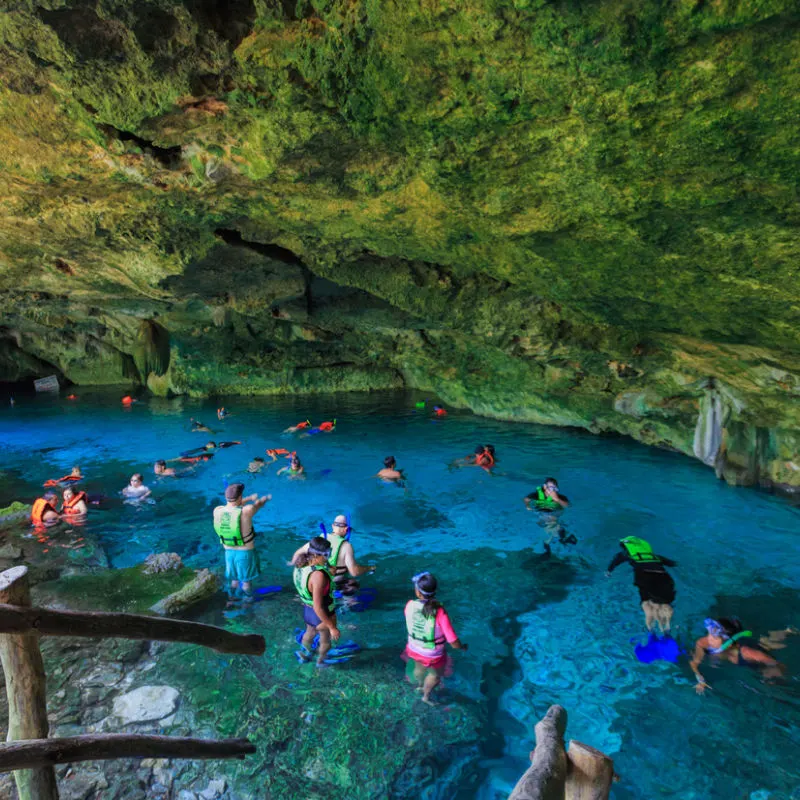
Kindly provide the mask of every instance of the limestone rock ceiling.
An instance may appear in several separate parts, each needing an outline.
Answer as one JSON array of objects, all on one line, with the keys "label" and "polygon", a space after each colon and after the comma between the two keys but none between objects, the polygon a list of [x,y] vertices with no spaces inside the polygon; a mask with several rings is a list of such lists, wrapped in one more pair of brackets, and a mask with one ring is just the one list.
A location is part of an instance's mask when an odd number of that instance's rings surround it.
[{"label": "limestone rock ceiling", "polygon": [[697,455],[731,479],[797,485],[797,397],[800,390],[798,179],[800,172],[800,13],[795,2],[602,2],[372,0],[6,0],[0,15],[0,282],[4,305],[0,343],[0,370],[9,381],[56,371],[76,383],[140,382],[159,392],[262,392],[411,387],[439,391],[448,402],[498,416],[613,430]]}]

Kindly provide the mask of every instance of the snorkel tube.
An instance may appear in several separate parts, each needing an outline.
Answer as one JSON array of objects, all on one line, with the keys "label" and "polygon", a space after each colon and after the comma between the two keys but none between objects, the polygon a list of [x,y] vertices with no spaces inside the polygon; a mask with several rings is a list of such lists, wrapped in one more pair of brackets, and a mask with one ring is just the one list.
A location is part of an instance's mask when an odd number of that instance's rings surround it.
[{"label": "snorkel tube", "polygon": [[[344,537],[344,541],[349,541],[351,534],[352,530],[350,513],[346,514],[347,524],[347,531]],[[329,534],[326,527],[324,522],[320,522],[319,527],[322,534],[323,538],[327,539]]]},{"label": "snorkel tube", "polygon": [[711,618],[707,618],[703,621],[709,635],[721,637],[724,641],[718,648],[709,648],[708,652],[712,654],[719,654],[727,650],[740,639],[745,638],[749,638],[753,636],[752,631],[746,630],[742,630],[730,636],[725,628],[717,621]]}]

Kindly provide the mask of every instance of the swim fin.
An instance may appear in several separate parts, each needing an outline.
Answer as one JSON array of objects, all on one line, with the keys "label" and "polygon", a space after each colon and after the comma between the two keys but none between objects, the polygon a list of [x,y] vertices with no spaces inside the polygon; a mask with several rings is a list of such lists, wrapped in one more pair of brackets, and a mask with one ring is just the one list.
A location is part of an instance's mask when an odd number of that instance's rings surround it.
[{"label": "swim fin", "polygon": [[684,652],[676,640],[666,633],[661,639],[654,633],[650,633],[645,643],[643,644],[635,639],[630,640],[636,643],[634,652],[638,660],[642,663],[648,664],[658,660],[663,660],[672,663],[676,663],[680,655]]}]

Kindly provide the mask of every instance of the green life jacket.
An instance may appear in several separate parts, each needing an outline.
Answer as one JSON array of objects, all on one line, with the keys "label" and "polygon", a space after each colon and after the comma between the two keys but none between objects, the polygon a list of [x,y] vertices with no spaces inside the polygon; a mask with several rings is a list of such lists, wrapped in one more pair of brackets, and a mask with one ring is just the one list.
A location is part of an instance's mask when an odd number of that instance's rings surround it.
[{"label": "green life jacket", "polygon": [[329,595],[327,601],[327,612],[332,614],[335,608],[334,601],[334,588],[333,577],[328,567],[319,565],[314,567],[309,565],[301,568],[297,567],[294,569],[293,578],[294,584],[300,598],[305,605],[313,607],[313,596],[308,586],[309,579],[314,571],[321,571],[325,572],[329,579]]},{"label": "green life jacket", "polygon": [[[241,516],[242,510],[240,507],[232,508],[225,506],[220,506],[215,509],[214,514],[214,529],[219,538],[221,545],[228,547],[237,547],[242,546],[246,543],[243,538],[241,532]],[[252,537],[248,540],[252,541]]]},{"label": "green life jacket", "polygon": [[422,648],[432,650],[444,644],[446,640],[444,636],[436,637],[435,633],[436,619],[437,613],[427,617],[423,612],[424,603],[418,600],[414,600],[405,608],[406,624],[409,637],[419,644]]},{"label": "green life jacket", "polygon": [[537,510],[557,510],[563,508],[560,503],[557,502],[546,494],[542,486],[536,488],[536,497],[534,504]]},{"label": "green life jacket", "polygon": [[347,570],[346,566],[337,567],[338,557],[341,549],[347,538],[332,534],[328,537],[331,544],[331,553],[328,559],[330,570],[334,575],[339,575],[346,574]]},{"label": "green life jacket", "polygon": [[635,563],[661,563],[661,560],[654,553],[650,544],[646,541],[638,537],[632,536],[628,536],[620,541],[631,560]]}]

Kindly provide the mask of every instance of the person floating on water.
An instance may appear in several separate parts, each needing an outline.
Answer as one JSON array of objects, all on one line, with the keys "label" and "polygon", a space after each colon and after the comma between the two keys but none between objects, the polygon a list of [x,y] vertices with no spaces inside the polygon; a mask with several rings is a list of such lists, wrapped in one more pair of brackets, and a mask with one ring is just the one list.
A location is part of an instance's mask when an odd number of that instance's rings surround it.
[{"label": "person floating on water", "polygon": [[217,414],[218,420],[222,421],[228,417],[234,415],[233,413],[228,411],[225,407],[220,407],[222,408],[217,409]]},{"label": "person floating on water", "polygon": [[477,445],[473,454],[469,455],[461,459],[457,459],[450,465],[451,467],[478,466],[490,473],[496,462],[495,449],[493,445]]},{"label": "person floating on water", "polygon": [[257,455],[249,464],[247,470],[249,473],[254,474],[259,473],[266,465],[265,459]]},{"label": "person floating on water", "polygon": [[201,422],[194,419],[195,418],[190,418],[191,430],[193,432],[202,432],[215,433],[217,432],[209,428]]},{"label": "person floating on water", "polygon": [[132,474],[129,485],[122,490],[122,493],[127,499],[140,501],[146,499],[151,495],[151,491],[147,486],[143,484],[143,477],[140,473]]},{"label": "person floating on water", "polygon": [[61,513],[63,516],[73,519],[88,515],[87,494],[83,491],[77,491],[70,487],[66,487],[63,492],[63,503]]},{"label": "person floating on water", "polygon": [[[707,689],[711,688],[699,671],[699,667],[707,654],[711,656],[713,661],[726,661],[739,666],[763,667],[762,676],[766,679],[781,677],[786,667],[768,654],[752,637],[752,632],[744,629],[740,620],[736,617],[716,619],[706,618],[704,624],[708,634],[696,641],[693,657],[690,666],[697,680],[695,690],[697,694],[703,694]],[[769,637],[791,634],[795,629],[786,629],[785,631],[771,632]]]},{"label": "person floating on water", "polygon": [[432,691],[439,685],[448,665],[448,657],[445,651],[446,642],[456,649],[467,650],[467,645],[461,642],[454,630],[444,607],[436,600],[437,582],[436,578],[428,572],[422,572],[413,577],[416,598],[408,602],[405,607],[405,616],[408,639],[404,654],[408,659],[408,682],[416,682],[418,691],[422,692],[422,701],[430,705],[436,705],[430,696]]},{"label": "person floating on water", "polygon": [[240,598],[240,587],[242,600],[248,604],[253,602],[252,582],[257,578],[260,570],[255,544],[256,532],[253,525],[253,516],[271,499],[271,495],[266,495],[259,498],[257,493],[243,498],[244,483],[231,483],[225,490],[226,505],[216,507],[213,512],[214,529],[225,552],[225,575],[230,584],[228,596],[228,606],[232,607]]},{"label": "person floating on water", "polygon": [[332,421],[324,421],[318,426],[307,429],[304,434],[306,436],[315,435],[323,432],[330,433],[334,431],[336,427],[336,418]]},{"label": "person floating on water", "polygon": [[177,476],[177,471],[173,468],[167,466],[165,460],[161,459],[155,462],[153,467],[155,475],[160,476]]},{"label": "person floating on water", "polygon": [[303,422],[298,423],[295,425],[289,427],[282,432],[286,433],[294,433],[298,431],[302,431],[311,428],[311,423],[308,419]]},{"label": "person floating on water", "polygon": [[384,467],[375,476],[386,482],[398,482],[404,480],[405,476],[402,470],[396,468],[396,460],[394,456],[387,456],[384,460]]},{"label": "person floating on water", "polygon": [[439,417],[443,417],[447,415],[447,411],[442,407],[434,404],[433,408],[433,412],[434,416]]},{"label": "person floating on water", "polygon": [[242,443],[239,441],[229,441],[219,442],[209,441],[206,445],[181,452],[181,460],[187,458],[191,458],[199,454],[201,455],[213,455],[216,450],[231,447]]},{"label": "person floating on water", "polygon": [[293,575],[294,584],[304,608],[303,619],[306,628],[301,640],[301,649],[296,652],[298,659],[307,663],[311,661],[314,638],[319,634],[319,644],[317,652],[317,666],[322,668],[331,646],[331,641],[338,641],[340,634],[337,625],[334,601],[334,582],[328,564],[331,553],[331,543],[318,535],[306,544],[306,551],[298,556]]},{"label": "person floating on water", "polygon": [[[332,532],[327,538],[331,545],[331,550],[328,562],[328,566],[334,581],[334,589],[345,596],[354,594],[359,589],[359,582],[354,578],[369,573],[373,573],[376,569],[376,565],[361,565],[357,562],[353,546],[349,539],[350,530],[347,518],[343,515],[337,515],[332,524]],[[297,550],[292,557],[291,565],[296,565],[302,555],[308,552],[308,543]]]},{"label": "person floating on water", "polygon": [[305,479],[305,469],[297,455],[293,453],[290,457],[290,461],[289,465],[283,467],[277,471],[277,477],[285,473],[286,473],[289,479]]},{"label": "person floating on water", "polygon": [[628,536],[619,541],[621,552],[617,553],[607,567],[606,577],[610,577],[614,569],[625,562],[630,563],[634,574],[634,584],[639,590],[641,605],[645,615],[646,630],[651,631],[656,622],[663,633],[669,633],[674,610],[672,606],[676,596],[674,581],[664,566],[676,567],[678,563],[668,558],[655,554],[647,541],[635,536]]},{"label": "person floating on water", "polygon": [[57,496],[53,491],[48,491],[34,501],[31,512],[31,521],[36,526],[49,526],[58,522],[60,517],[56,509],[57,501]]},{"label": "person floating on water", "polygon": [[67,484],[76,483],[82,480],[84,476],[83,475],[80,466],[73,466],[73,467],[70,473],[57,479],[49,479],[42,484],[47,488],[59,486],[63,484]]},{"label": "person floating on water", "polygon": [[551,550],[550,544],[556,535],[561,544],[577,544],[577,539],[573,534],[567,535],[567,531],[560,523],[561,512],[569,506],[569,499],[560,493],[556,478],[546,478],[542,485],[538,486],[535,490],[523,498],[526,508],[530,511],[540,512],[537,524],[547,532],[547,538],[544,544],[545,553],[549,554]]}]

